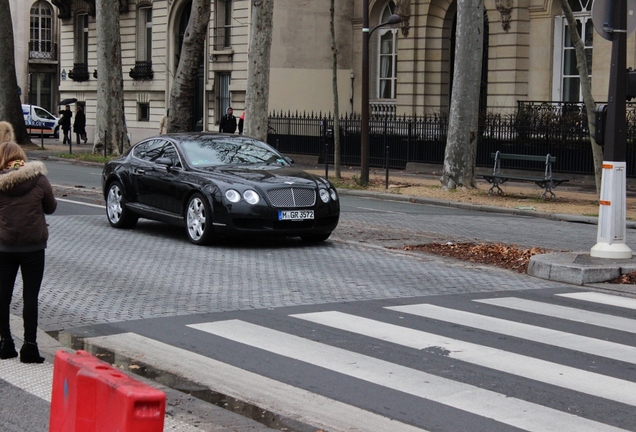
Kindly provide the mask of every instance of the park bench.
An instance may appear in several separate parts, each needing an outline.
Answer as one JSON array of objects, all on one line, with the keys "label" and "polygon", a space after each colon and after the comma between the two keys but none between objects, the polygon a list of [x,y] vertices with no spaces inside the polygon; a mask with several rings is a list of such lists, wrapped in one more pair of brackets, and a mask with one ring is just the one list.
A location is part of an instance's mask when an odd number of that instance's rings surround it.
[{"label": "park bench", "polygon": [[[488,192],[491,196],[496,188],[499,195],[503,194],[503,190],[498,186],[508,181],[522,181],[533,182],[545,190],[540,197],[544,200],[549,193],[551,199],[556,197],[552,190],[562,183],[569,181],[568,179],[556,178],[552,178],[552,163],[556,162],[556,157],[549,155],[543,156],[502,153],[498,151],[495,153],[491,153],[491,158],[494,158],[494,166],[492,174],[486,174],[482,176],[485,180],[492,184]],[[544,176],[518,175],[511,175],[503,173],[501,169],[501,160],[519,161],[540,162],[545,164]]]}]

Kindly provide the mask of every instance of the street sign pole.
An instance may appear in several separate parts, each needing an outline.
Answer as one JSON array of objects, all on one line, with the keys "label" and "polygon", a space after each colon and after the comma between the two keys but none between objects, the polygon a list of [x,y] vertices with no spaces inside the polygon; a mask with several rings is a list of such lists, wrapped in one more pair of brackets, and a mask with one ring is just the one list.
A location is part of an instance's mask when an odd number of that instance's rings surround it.
[{"label": "street sign pole", "polygon": [[627,22],[627,0],[607,0],[604,4],[603,13],[595,16],[603,16],[602,27],[595,21],[595,27],[602,37],[608,39],[611,35],[612,47],[608,99],[601,192],[599,203],[599,216],[597,242],[591,249],[590,255],[594,257],[616,259],[631,259],[632,251],[625,243],[626,221],[626,93],[627,78],[626,57]]}]

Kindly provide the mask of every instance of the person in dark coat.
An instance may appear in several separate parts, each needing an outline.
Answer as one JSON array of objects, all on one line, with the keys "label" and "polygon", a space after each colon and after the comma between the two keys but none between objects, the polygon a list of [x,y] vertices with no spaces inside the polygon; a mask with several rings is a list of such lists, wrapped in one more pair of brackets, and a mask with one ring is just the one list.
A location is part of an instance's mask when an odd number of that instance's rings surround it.
[{"label": "person in dark coat", "polygon": [[71,134],[70,136],[72,112],[69,105],[66,105],[65,110],[61,111],[60,114],[62,117],[60,120],[60,125],[63,131],[64,137],[63,144],[71,144]]},{"label": "person in dark coat", "polygon": [[233,115],[233,111],[232,107],[227,107],[227,114],[222,117],[220,121],[219,130],[220,132],[234,134],[237,128],[237,118]]},{"label": "person in dark coat", "polygon": [[243,112],[240,117],[238,122],[238,126],[239,134],[242,135],[243,133],[244,126],[245,112]]},{"label": "person in dark coat", "polygon": [[45,263],[45,251],[49,234],[44,214],[53,214],[57,205],[51,185],[46,176],[47,170],[41,161],[27,162],[25,153],[19,145],[12,141],[0,144],[0,360],[18,357],[10,329],[10,310],[15,281],[19,270],[21,270],[23,285],[23,303],[24,343],[20,351],[20,362],[25,363],[41,363],[45,360],[40,355],[36,341],[38,322],[38,298],[43,276]]},{"label": "person in dark coat", "polygon": [[73,129],[76,135],[76,141],[77,145],[80,145],[80,140],[83,140],[86,144],[87,139],[85,127],[86,123],[86,118],[82,108],[80,105],[77,105],[75,119],[73,126]]}]

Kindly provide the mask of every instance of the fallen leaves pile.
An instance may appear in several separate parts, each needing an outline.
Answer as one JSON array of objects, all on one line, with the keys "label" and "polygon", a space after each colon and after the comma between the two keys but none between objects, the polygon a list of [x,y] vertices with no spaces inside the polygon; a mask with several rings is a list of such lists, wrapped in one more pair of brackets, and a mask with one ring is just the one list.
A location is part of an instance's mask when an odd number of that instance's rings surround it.
[{"label": "fallen leaves pile", "polygon": [[[401,248],[406,251],[417,251],[439,255],[476,263],[493,265],[523,273],[527,271],[528,262],[533,255],[540,254],[549,253],[550,251],[536,247],[525,249],[520,249],[515,245],[511,246],[502,244],[466,243],[433,243],[417,245],[408,245]],[[615,279],[608,281],[608,283],[619,284],[636,284],[636,271],[622,275]]]},{"label": "fallen leaves pile", "polygon": [[608,281],[609,283],[618,284],[636,284],[636,272],[634,272],[630,273],[624,274],[615,279]]},{"label": "fallen leaves pile", "polygon": [[520,249],[515,245],[511,246],[503,244],[465,243],[449,243],[433,243],[417,245],[406,245],[402,249],[408,251],[418,251],[435,254],[476,263],[493,265],[522,273],[526,272],[529,260],[532,255],[547,253],[549,251],[535,247],[527,249]]}]

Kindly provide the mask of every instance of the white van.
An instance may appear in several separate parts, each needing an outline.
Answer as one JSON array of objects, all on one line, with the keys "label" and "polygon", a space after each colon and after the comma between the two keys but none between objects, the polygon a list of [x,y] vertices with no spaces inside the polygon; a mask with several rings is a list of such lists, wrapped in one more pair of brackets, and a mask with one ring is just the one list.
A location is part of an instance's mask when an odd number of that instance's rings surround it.
[{"label": "white van", "polygon": [[42,133],[45,135],[51,135],[57,138],[59,135],[59,122],[60,118],[56,117],[45,109],[35,105],[22,104],[22,110],[27,130],[31,135],[39,135]]}]

